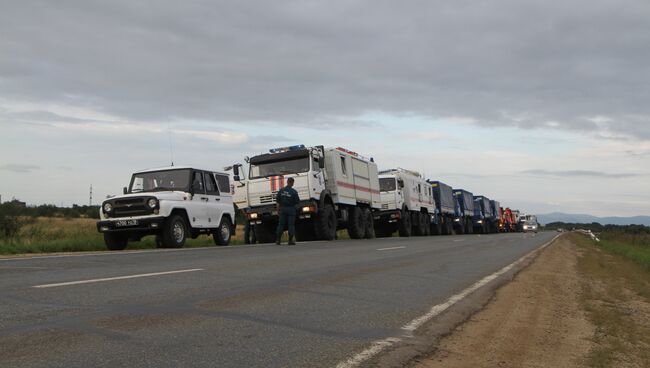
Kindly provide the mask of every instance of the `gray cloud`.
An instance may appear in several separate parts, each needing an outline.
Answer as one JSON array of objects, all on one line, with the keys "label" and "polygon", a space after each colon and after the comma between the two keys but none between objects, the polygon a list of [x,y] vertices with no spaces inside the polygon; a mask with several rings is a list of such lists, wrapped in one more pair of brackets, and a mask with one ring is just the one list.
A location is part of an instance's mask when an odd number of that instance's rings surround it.
[{"label": "gray cloud", "polygon": [[35,165],[23,164],[3,164],[5,165],[0,165],[0,171],[8,171],[18,173],[28,173],[40,169],[40,167]]},{"label": "gray cloud", "polygon": [[540,176],[565,177],[588,177],[611,178],[617,179],[637,177],[644,176],[644,174],[638,173],[608,173],[599,171],[583,170],[557,170],[559,171],[536,169],[521,171],[522,174]]},{"label": "gray cloud", "polygon": [[510,0],[496,2],[454,1],[412,1],[398,4],[387,0],[194,2],[180,6],[177,1],[136,2],[124,0],[105,2],[70,0],[56,2],[28,0],[4,4],[0,17],[0,95],[8,100],[71,105],[93,109],[132,121],[172,121],[180,118],[253,124],[278,122],[315,127],[349,127],[366,123],[353,118],[368,111],[441,117],[464,117],[484,126],[509,126],[589,132],[606,139],[650,139],[650,63],[650,3],[642,0],[617,1],[613,0],[578,0],[565,3]]}]

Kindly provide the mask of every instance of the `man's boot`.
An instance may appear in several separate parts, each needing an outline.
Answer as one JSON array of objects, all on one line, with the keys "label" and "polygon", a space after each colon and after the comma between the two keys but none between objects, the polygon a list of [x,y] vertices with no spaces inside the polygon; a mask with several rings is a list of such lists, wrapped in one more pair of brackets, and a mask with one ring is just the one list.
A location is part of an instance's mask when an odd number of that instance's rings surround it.
[{"label": "man's boot", "polygon": [[278,245],[281,245],[281,236],[276,238],[276,243],[274,244]]},{"label": "man's boot", "polygon": [[296,245],[295,240],[294,242],[294,238],[295,237],[291,236],[290,235],[288,245]]}]

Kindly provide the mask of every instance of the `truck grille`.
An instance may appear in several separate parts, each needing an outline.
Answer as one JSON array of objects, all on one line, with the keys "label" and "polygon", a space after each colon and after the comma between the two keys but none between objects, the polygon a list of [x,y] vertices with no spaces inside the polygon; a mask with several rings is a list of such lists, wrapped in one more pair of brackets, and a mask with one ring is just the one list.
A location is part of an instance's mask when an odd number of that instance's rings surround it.
[{"label": "truck grille", "polygon": [[275,203],[277,195],[277,192],[275,192],[270,195],[260,196],[259,199],[261,204]]},{"label": "truck grille", "polygon": [[118,199],[111,201],[113,206],[113,211],[106,215],[110,218],[128,217],[135,216],[139,216],[150,215],[154,211],[146,205],[147,201],[150,197],[137,197],[133,198]]},{"label": "truck grille", "polygon": [[382,210],[388,210],[389,206],[388,204],[382,204]]}]

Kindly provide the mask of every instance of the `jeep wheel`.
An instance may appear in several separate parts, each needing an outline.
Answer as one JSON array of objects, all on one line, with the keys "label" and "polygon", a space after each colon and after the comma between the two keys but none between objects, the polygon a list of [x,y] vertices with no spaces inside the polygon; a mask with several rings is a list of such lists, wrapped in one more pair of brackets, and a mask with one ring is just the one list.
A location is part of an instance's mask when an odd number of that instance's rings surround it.
[{"label": "jeep wheel", "polygon": [[409,211],[405,210],[403,210],[401,216],[401,218],[399,224],[399,233],[400,237],[410,237],[412,232],[411,217]]},{"label": "jeep wheel", "polygon": [[213,238],[215,245],[220,246],[227,246],[230,241],[232,233],[232,226],[228,218],[223,218],[220,224],[218,229],[213,233]]},{"label": "jeep wheel", "polygon": [[376,237],[375,229],[374,224],[374,217],[372,212],[370,208],[364,208],[363,211],[365,219],[366,227],[365,232],[365,236],[363,236],[367,239],[372,239]]},{"label": "jeep wheel", "polygon": [[318,234],[318,238],[322,240],[329,240],[327,241],[335,240],[336,236],[337,222],[336,214],[332,205],[328,204],[323,207],[316,220],[316,233]]},{"label": "jeep wheel", "polygon": [[112,251],[124,250],[128,244],[128,236],[122,234],[110,233],[104,233],[104,241],[107,248]]},{"label": "jeep wheel", "polygon": [[348,223],[348,233],[351,239],[362,239],[365,235],[366,227],[364,213],[360,207],[355,206],[350,208],[349,218]]},{"label": "jeep wheel", "polygon": [[179,215],[172,215],[166,222],[162,234],[162,247],[167,248],[179,248],[183,247],[188,235],[188,227],[183,217]]}]

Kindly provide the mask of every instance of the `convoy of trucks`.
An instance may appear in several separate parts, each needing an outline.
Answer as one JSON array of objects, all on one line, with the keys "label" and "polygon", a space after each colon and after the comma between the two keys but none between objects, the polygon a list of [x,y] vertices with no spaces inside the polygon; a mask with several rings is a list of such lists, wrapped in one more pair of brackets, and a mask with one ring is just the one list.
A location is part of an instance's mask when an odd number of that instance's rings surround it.
[{"label": "convoy of trucks", "polygon": [[244,220],[244,236],[246,243],[274,243],[278,221],[277,192],[285,186],[288,178],[293,178],[300,201],[297,207],[296,236],[299,241],[336,239],[338,230],[346,230],[351,239],[387,237],[397,233],[402,237],[417,236],[530,231],[538,232],[537,217],[502,207],[500,202],[460,189],[455,189],[440,181],[428,180],[416,170],[398,168],[380,171],[375,161],[345,148],[297,145],[275,149],[246,159],[246,165],[236,164],[225,169],[232,172],[232,182],[229,174],[186,167],[171,167],[143,171],[133,174],[130,185],[121,196],[109,197],[102,205],[97,229],[103,233],[108,250],[123,250],[130,241],[138,241],[145,236],[154,234],[158,247],[182,247],[188,237],[194,238],[202,234],[212,235],[216,245],[227,245],[236,228],[236,213],[242,213]]}]

